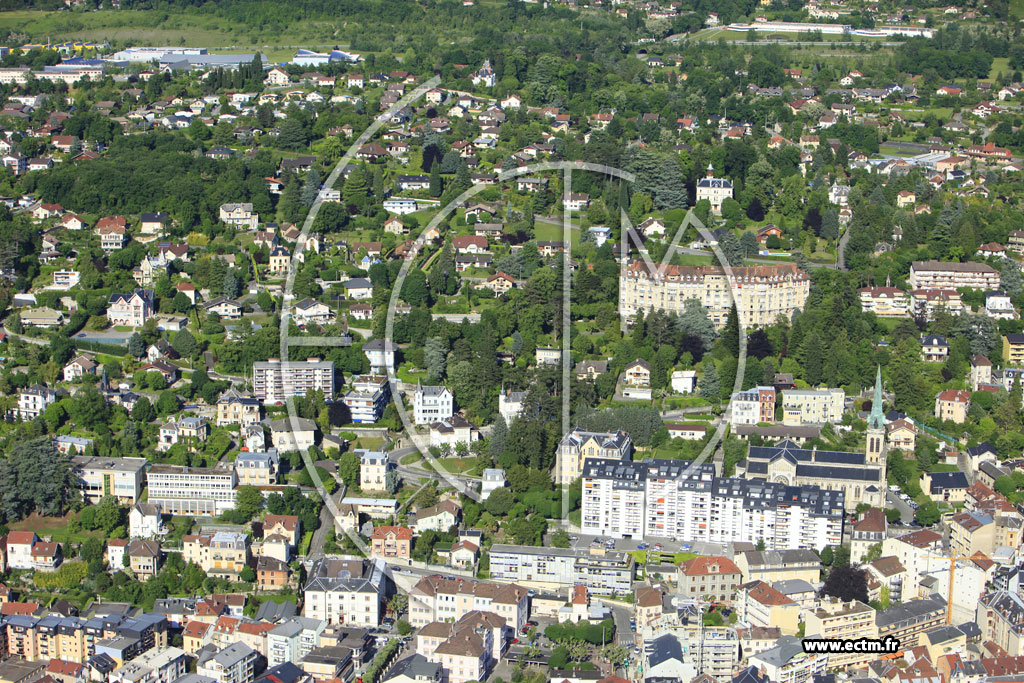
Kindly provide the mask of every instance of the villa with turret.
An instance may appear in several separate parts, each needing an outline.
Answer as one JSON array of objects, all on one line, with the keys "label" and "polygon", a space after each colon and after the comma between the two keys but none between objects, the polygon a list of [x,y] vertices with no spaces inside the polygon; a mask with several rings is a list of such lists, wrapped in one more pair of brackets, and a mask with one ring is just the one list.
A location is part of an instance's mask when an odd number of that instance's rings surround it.
[{"label": "villa with turret", "polygon": [[763,480],[792,486],[815,485],[827,490],[843,490],[846,511],[854,511],[861,503],[884,509],[886,486],[886,422],[882,407],[883,401],[880,367],[876,377],[871,413],[868,419],[864,452],[843,452],[801,448],[788,439],[771,446],[750,446],[746,459],[737,465],[737,475],[749,479]]}]

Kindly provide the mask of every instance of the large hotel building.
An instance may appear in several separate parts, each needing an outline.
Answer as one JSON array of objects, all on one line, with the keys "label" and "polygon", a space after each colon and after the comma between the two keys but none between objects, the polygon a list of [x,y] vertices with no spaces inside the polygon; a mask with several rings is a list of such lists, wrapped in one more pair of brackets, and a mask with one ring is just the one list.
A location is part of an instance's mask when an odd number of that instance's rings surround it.
[{"label": "large hotel building", "polygon": [[825,490],[815,486],[790,486],[775,482],[715,477],[712,463],[697,464],[689,473],[690,462],[655,458],[635,462],[612,459],[592,458],[585,461],[583,474],[582,533],[608,537],[641,539],[651,537],[718,543],[763,541],[767,550],[801,548],[814,549],[841,543],[843,523],[844,493],[839,490]]},{"label": "large hotel building", "polygon": [[706,309],[712,322],[719,328],[725,325],[729,311],[734,302],[742,322],[749,326],[766,326],[772,324],[779,315],[791,316],[794,311],[803,308],[809,292],[810,277],[793,263],[747,267],[732,267],[729,274],[720,266],[664,266],[663,270],[654,272],[642,261],[633,261],[620,273],[619,310],[621,318],[628,321],[640,310],[659,310],[680,315],[685,309],[685,302],[690,299],[698,299]]},{"label": "large hotel building", "polygon": [[998,290],[1001,284],[1001,275],[999,271],[985,263],[969,262],[960,263],[950,262],[932,261],[915,261],[911,265],[908,281],[911,289],[949,289],[954,290],[964,287],[982,290]]}]

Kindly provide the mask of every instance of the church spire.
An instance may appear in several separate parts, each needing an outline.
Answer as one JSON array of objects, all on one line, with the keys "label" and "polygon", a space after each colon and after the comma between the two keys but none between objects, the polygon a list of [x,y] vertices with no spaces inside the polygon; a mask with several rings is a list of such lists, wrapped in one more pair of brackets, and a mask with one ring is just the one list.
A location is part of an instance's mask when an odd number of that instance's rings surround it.
[{"label": "church spire", "polygon": [[885,426],[885,418],[882,410],[883,406],[882,387],[881,373],[879,364],[877,371],[871,411],[868,421],[868,429],[883,429]]}]

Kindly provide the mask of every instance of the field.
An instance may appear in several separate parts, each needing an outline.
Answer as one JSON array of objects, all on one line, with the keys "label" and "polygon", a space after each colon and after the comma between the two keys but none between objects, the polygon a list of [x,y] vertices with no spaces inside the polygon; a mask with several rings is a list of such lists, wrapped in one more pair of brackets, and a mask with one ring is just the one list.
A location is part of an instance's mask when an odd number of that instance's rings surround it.
[{"label": "field", "polygon": [[327,23],[303,22],[288,27],[288,34],[283,36],[271,30],[259,31],[239,26],[222,17],[176,12],[98,11],[92,12],[49,12],[30,10],[0,12],[0,30],[24,34],[27,42],[55,42],[74,39],[116,44],[191,46],[223,49],[228,52],[264,51],[272,62],[288,60],[294,55],[295,47],[281,46],[282,42],[295,44],[295,36],[302,36],[303,46],[315,49],[333,47],[334,28]]},{"label": "field", "polygon": [[69,532],[70,523],[77,518],[77,513],[70,513],[62,517],[41,517],[33,512],[29,517],[9,525],[10,531],[35,531],[38,535],[51,537],[59,542],[68,542],[79,543],[90,537],[103,538],[103,532],[99,530],[91,531],[79,530],[73,533]]}]

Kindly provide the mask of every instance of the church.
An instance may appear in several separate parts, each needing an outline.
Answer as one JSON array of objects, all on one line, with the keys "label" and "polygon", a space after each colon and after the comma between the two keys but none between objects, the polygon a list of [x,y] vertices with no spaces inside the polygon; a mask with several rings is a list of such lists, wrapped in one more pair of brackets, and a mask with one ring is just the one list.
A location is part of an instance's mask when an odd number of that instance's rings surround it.
[{"label": "church", "polygon": [[737,475],[747,479],[757,479],[789,485],[812,485],[831,490],[842,490],[845,495],[845,508],[851,512],[861,503],[881,508],[885,507],[886,477],[886,422],[882,407],[883,402],[880,367],[876,379],[871,412],[868,419],[866,447],[864,453],[828,451],[801,448],[788,439],[771,446],[749,446],[747,459],[737,464]]}]

